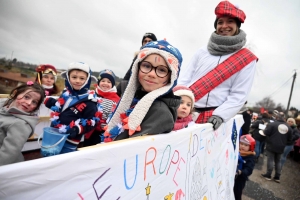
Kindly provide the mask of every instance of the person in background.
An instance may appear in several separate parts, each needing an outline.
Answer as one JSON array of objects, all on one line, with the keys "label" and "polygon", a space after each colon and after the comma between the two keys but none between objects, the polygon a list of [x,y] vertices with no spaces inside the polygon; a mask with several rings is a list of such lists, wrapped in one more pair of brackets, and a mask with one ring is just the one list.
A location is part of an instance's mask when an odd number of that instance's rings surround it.
[{"label": "person in background", "polygon": [[258,162],[261,153],[263,156],[263,149],[265,145],[266,136],[263,134],[262,134],[264,129],[267,125],[269,122],[269,116],[267,113],[263,113],[262,115],[262,119],[257,120],[251,124],[251,129],[253,129],[252,136],[255,140],[256,144],[255,149],[256,156],[255,161]]},{"label": "person in background", "polygon": [[[117,93],[120,97],[122,93],[124,93],[125,90],[130,77],[133,64],[137,58],[137,56],[138,52],[136,52],[133,60],[130,67],[126,73],[123,79],[117,87]],[[141,48],[148,43],[152,41],[157,41],[155,34],[148,32],[144,34],[142,40],[142,44]]]},{"label": "person in background", "polygon": [[251,122],[251,117],[250,112],[246,106],[247,102],[247,100],[244,105],[238,113],[239,115],[240,113],[243,117],[244,123],[241,128],[242,134],[242,135],[249,134]]},{"label": "person in background", "polygon": [[264,135],[266,135],[266,141],[267,163],[267,171],[265,174],[261,174],[261,176],[267,180],[271,180],[271,175],[273,170],[274,164],[275,162],[275,175],[273,178],[274,182],[280,183],[281,167],[280,162],[281,156],[284,151],[285,146],[290,143],[292,142],[292,130],[290,126],[284,121],[284,116],[278,113],[274,122],[268,124],[263,132]]},{"label": "person in background", "polygon": [[216,19],[214,23],[215,31],[212,33],[207,46],[200,48],[192,58],[188,65],[181,71],[178,82],[179,85],[184,85],[192,89],[195,96],[195,110],[197,113],[197,118],[196,123],[211,123],[214,130],[218,129],[222,123],[227,121],[236,115],[244,104],[251,89],[255,73],[257,58],[251,51],[244,47],[246,43],[246,33],[240,28],[242,23],[244,23],[246,16],[244,12],[236,7],[228,1],[221,1],[215,9]]},{"label": "person in background", "polygon": [[39,108],[45,97],[45,92],[44,88],[37,83],[31,82],[33,81],[28,81],[27,84],[23,84],[15,88],[11,91],[7,100],[0,109],[0,166],[14,163],[24,161],[24,158],[21,152],[23,147],[27,140],[34,132],[35,126],[39,123],[39,118],[37,115]]},{"label": "person in background", "polygon": [[284,149],[284,151],[281,157],[281,162],[280,160],[281,166],[281,171],[286,160],[288,154],[290,153],[294,146],[296,140],[299,139],[299,130],[298,132],[296,124],[295,119],[291,118],[288,118],[287,121],[288,125],[292,128],[292,141],[288,141]]},{"label": "person in background", "polygon": [[77,150],[77,147],[81,140],[84,134],[94,131],[95,125],[99,122],[102,115],[102,111],[101,104],[99,104],[95,91],[91,91],[89,90],[92,79],[96,80],[97,82],[97,78],[92,76],[92,73],[88,64],[81,62],[72,62],[68,67],[67,71],[63,72],[61,75],[65,80],[65,89],[60,97],[56,99],[50,97],[46,99],[44,103],[46,107],[47,107],[53,111],[50,115],[51,115],[51,127],[58,128],[60,133],[65,133],[69,135],[60,153],[62,154],[72,152]]},{"label": "person in background", "polygon": [[175,122],[173,130],[179,130],[185,128],[194,124],[194,122],[192,118],[192,114],[194,106],[194,96],[192,92],[188,87],[178,85],[174,87],[173,90],[174,95],[182,97],[181,98],[181,100],[179,108],[177,110],[177,119]]},{"label": "person in background", "polygon": [[118,102],[119,102],[120,98],[117,94],[117,91],[115,85],[115,75],[113,71],[108,69],[103,69],[105,70],[100,71],[98,78],[98,83],[95,89],[96,94],[100,101],[103,109],[101,118],[94,131],[89,134],[85,134],[84,144],[82,145],[87,146],[89,146],[99,144],[101,141],[100,136],[103,137],[104,130],[103,128],[107,125],[107,121],[115,109]]},{"label": "person in background", "polygon": [[238,164],[234,185],[234,190],[235,200],[241,200],[242,194],[242,192],[245,186],[249,176],[252,174],[255,164],[254,160],[255,158],[255,151],[254,153],[255,145],[255,140],[251,137],[250,133],[245,135],[240,136],[239,153],[241,159],[239,159],[239,166]]},{"label": "person in background", "polygon": [[182,61],[182,57],[179,50],[164,40],[150,42],[142,47],[132,67],[132,74],[130,77],[128,85],[115,111],[106,128],[104,135],[104,141],[109,142],[113,140],[119,140],[149,134],[154,134],[169,133],[173,129],[177,116],[177,108],[179,107],[181,98],[174,95],[172,90],[176,85],[179,72]]},{"label": "person in background", "polygon": [[47,92],[45,93],[49,93],[47,95],[51,96],[59,93],[60,92],[59,89],[56,84],[57,78],[57,71],[55,67],[49,64],[41,64],[43,65],[39,65],[36,69],[37,75],[36,74],[36,79],[35,81],[41,85]]},{"label": "person in background", "polygon": [[252,123],[256,121],[258,117],[258,113],[253,112],[251,122]]}]

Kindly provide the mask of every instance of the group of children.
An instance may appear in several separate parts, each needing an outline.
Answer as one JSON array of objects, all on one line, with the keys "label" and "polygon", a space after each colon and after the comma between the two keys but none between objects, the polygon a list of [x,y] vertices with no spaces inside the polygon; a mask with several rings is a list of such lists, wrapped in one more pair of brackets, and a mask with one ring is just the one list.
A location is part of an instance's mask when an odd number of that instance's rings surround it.
[{"label": "group of children", "polygon": [[[193,92],[188,87],[177,85],[177,81],[182,61],[182,57],[179,50],[164,40],[149,43],[141,48],[133,64],[128,85],[121,98],[117,95],[114,73],[108,69],[101,71],[98,78],[92,76],[91,69],[86,63],[78,62],[71,63],[66,71],[61,74],[65,81],[65,87],[58,100],[48,96],[59,93],[58,88],[55,84],[57,77],[57,71],[53,65],[42,65],[37,68],[37,77],[35,83],[30,81],[12,90],[8,99],[0,109],[0,124],[1,128],[0,139],[0,166],[21,161],[22,157],[21,150],[24,144],[33,132],[38,120],[37,111],[42,103],[51,110],[51,127],[58,128],[59,132],[69,134],[61,153],[66,153],[76,151],[78,145],[84,135],[84,146],[94,145],[103,142],[109,142],[143,135],[167,133],[173,130],[179,130],[193,124],[192,114],[195,100]],[[253,170],[246,170],[248,163],[243,152],[242,156],[245,162],[242,169],[237,171],[237,176],[244,180]],[[95,90],[90,90],[91,83],[94,79],[97,83]],[[243,145],[251,146],[243,138],[240,145],[240,151]],[[253,147],[242,149],[250,152],[247,156],[252,155]]]},{"label": "group of children", "polygon": [[[84,136],[84,146],[96,145],[102,142],[108,142],[148,134],[154,134],[167,133],[173,130],[178,130],[192,124],[192,110],[194,103],[194,95],[189,88],[182,86],[176,86],[182,60],[179,50],[163,40],[149,43],[142,48],[133,64],[131,76],[128,85],[121,99],[117,94],[115,83],[115,74],[109,69],[102,70],[97,78],[93,76],[90,67],[86,63],[78,62],[71,63],[66,71],[60,74],[65,80],[65,87],[58,99],[49,96],[60,93],[56,84],[57,76],[57,69],[51,65],[39,65],[35,82],[30,81],[12,90],[7,101],[1,107],[0,116],[0,166],[21,161],[23,160],[21,152],[23,146],[33,133],[38,121],[37,111],[42,103],[52,111],[50,115],[51,127],[57,128],[60,133],[69,135],[60,153],[66,153],[76,151],[79,143]],[[90,89],[92,81],[98,82],[94,91]]]}]

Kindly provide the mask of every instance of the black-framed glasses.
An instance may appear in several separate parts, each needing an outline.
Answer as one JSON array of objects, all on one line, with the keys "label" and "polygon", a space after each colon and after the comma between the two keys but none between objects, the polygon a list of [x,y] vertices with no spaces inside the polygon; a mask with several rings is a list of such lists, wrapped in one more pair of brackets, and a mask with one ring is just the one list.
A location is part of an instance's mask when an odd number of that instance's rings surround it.
[{"label": "black-framed glasses", "polygon": [[168,67],[160,65],[155,67],[150,63],[146,61],[143,61],[139,63],[139,67],[140,71],[146,74],[150,73],[153,69],[154,67],[155,72],[158,77],[163,78],[167,76],[171,70]]}]

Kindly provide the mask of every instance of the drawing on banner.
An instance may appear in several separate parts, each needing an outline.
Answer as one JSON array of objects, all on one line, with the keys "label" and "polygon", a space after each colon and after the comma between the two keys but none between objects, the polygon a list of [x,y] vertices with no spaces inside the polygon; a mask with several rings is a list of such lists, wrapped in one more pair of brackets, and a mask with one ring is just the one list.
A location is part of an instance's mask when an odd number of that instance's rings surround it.
[{"label": "drawing on banner", "polygon": [[232,136],[232,142],[234,150],[236,149],[236,143],[238,136],[238,132],[237,132],[235,120],[233,120],[232,134],[231,138]]},{"label": "drawing on banner", "polygon": [[151,192],[150,193],[151,189],[151,185],[150,187],[149,182],[146,188],[145,187],[146,192],[147,200],[149,200],[149,196]]},{"label": "drawing on banner", "polygon": [[200,159],[199,161],[199,157],[196,157],[196,162],[194,166],[193,175],[191,186],[190,199],[193,200],[198,200],[203,198],[205,193],[206,193],[205,188],[203,184],[203,177],[204,177],[202,173]]},{"label": "drawing on banner", "polygon": [[172,195],[173,197],[174,193],[170,193],[164,197],[164,200],[172,200]]},{"label": "drawing on banner", "polygon": [[188,148],[187,158],[186,167],[186,175],[185,179],[186,177],[185,184],[185,190],[186,194],[185,194],[188,198],[189,196],[189,188],[190,188],[189,184],[190,180],[189,182],[190,172],[191,156],[190,150],[191,148],[192,134],[191,132],[190,137]]},{"label": "drawing on banner", "polygon": [[230,191],[231,193],[230,188],[229,177],[229,173],[227,169],[225,170],[225,174],[226,188],[226,199],[230,199]]},{"label": "drawing on banner", "polygon": [[[112,185],[110,185],[107,187],[102,191],[100,192],[102,192],[99,196],[96,188],[96,182],[97,184],[99,180],[100,181],[100,179],[112,168],[109,168],[105,171],[94,181],[93,186],[94,191],[98,200],[100,200],[104,195],[110,188]],[[101,185],[101,181],[100,183],[99,181],[99,185]],[[116,198],[119,199],[120,199],[120,197]],[[101,189],[103,189],[102,187]]]},{"label": "drawing on banner", "polygon": [[223,182],[222,171],[221,166],[218,160],[217,162],[216,178],[217,182],[216,180],[216,188],[217,198],[215,199],[225,199],[225,188]]}]

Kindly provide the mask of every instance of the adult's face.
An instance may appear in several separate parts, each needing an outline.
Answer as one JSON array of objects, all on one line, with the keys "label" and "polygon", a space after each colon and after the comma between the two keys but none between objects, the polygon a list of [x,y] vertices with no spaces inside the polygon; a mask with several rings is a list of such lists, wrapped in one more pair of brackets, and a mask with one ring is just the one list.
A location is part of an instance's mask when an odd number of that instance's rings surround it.
[{"label": "adult's face", "polygon": [[144,39],[142,45],[143,46],[152,41],[152,39],[147,37],[145,38]]},{"label": "adult's face", "polygon": [[232,36],[237,34],[238,32],[238,28],[235,19],[230,17],[224,16],[220,18],[219,18],[217,22],[216,32],[218,35],[227,36]]}]

